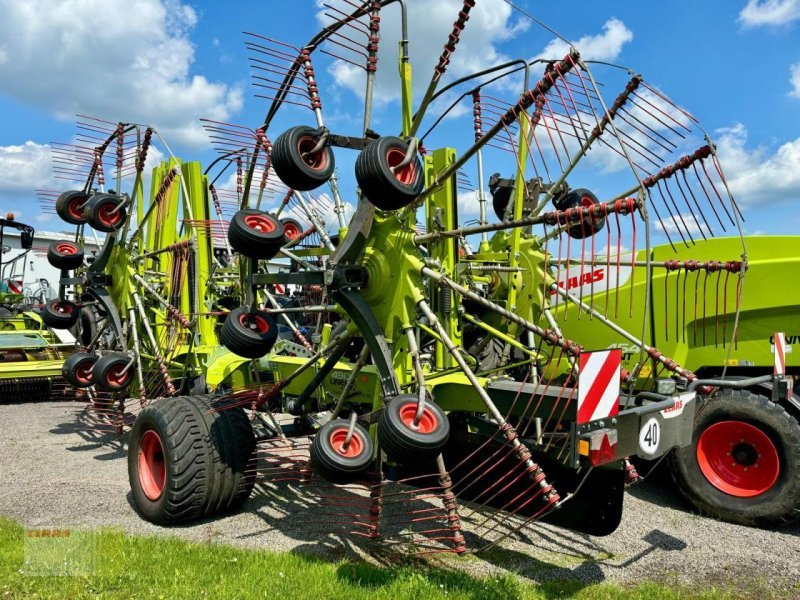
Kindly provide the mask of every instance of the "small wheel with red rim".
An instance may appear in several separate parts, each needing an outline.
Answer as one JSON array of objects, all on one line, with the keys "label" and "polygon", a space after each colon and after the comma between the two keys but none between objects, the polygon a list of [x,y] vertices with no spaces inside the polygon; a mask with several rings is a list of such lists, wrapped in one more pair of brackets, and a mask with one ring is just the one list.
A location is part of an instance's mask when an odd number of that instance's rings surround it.
[{"label": "small wheel with red rim", "polygon": [[65,300],[57,299],[48,301],[44,304],[40,315],[45,325],[54,329],[68,329],[74,326],[77,322],[79,317],[80,311],[78,306],[72,302]]},{"label": "small wheel with red rim", "polygon": [[303,229],[302,224],[297,220],[290,218],[283,218],[281,221],[284,231],[285,242],[287,243],[293,240],[303,233]]},{"label": "small wheel with red rim", "polygon": [[339,484],[348,483],[363,478],[365,474],[373,463],[374,455],[374,444],[367,430],[357,422],[354,426],[353,433],[348,442],[348,436],[350,424],[349,420],[335,419],[322,426],[314,437],[310,451],[311,464],[315,472],[328,481]]},{"label": "small wheel with red rim", "polygon": [[117,392],[127,389],[133,379],[134,369],[130,364],[131,358],[125,354],[108,354],[98,359],[92,370],[92,377],[95,387],[101,390],[109,392]]},{"label": "small wheel with red rim", "polygon": [[66,359],[62,367],[62,376],[71,386],[78,388],[85,388],[93,385],[92,374],[92,369],[98,358],[96,354],[84,352],[75,352]]},{"label": "small wheel with red rim", "polygon": [[98,231],[109,233],[119,230],[124,225],[126,218],[126,210],[124,205],[122,205],[123,200],[119,195],[99,193],[92,196],[87,203],[84,209],[87,219],[88,224],[94,229]]},{"label": "small wheel with red rim", "polygon": [[253,209],[245,209],[237,211],[231,220],[228,231],[228,239],[233,250],[246,257],[258,259],[271,259],[277,254],[286,241],[282,223],[271,214]]},{"label": "small wheel with red rim", "polygon": [[73,190],[64,192],[60,194],[55,203],[56,212],[61,219],[68,223],[75,225],[80,225],[86,223],[87,219],[84,213],[84,206],[89,198],[89,194],[78,190]]},{"label": "small wheel with red rim", "polygon": [[413,202],[424,189],[424,173],[419,156],[415,153],[408,164],[400,166],[404,161],[409,145],[401,139],[393,136],[384,136],[367,145],[357,158],[355,166],[355,176],[362,193],[373,205],[382,210],[398,210]]},{"label": "small wheel with red rim", "polygon": [[[570,192],[554,201],[554,205],[558,210],[565,211],[571,208],[584,207],[590,207],[599,203],[599,201],[595,194],[589,190],[584,188],[580,188],[569,191]],[[581,239],[593,236],[604,228],[605,224],[605,216],[598,217],[587,217],[578,222],[568,230],[568,234],[575,239]]]},{"label": "small wheel with red rim", "polygon": [[800,424],[785,408],[764,397],[742,390],[722,390],[699,411],[694,426],[693,442],[690,446],[676,449],[670,457],[672,474],[683,494],[703,512],[724,520],[750,525],[771,526],[797,520],[800,506]]},{"label": "small wheel with red rim", "polygon": [[220,343],[233,353],[246,358],[259,358],[265,355],[272,347],[277,339],[278,333],[278,328],[273,318],[262,310],[251,311],[244,307],[240,307],[230,311],[224,321],[219,334]]},{"label": "small wheel with red rim", "polygon": [[60,240],[51,243],[48,248],[47,255],[48,262],[56,269],[65,270],[72,270],[82,266],[84,259],[84,252],[82,248],[74,242],[66,240]]},{"label": "small wheel with red rim", "polygon": [[443,410],[430,400],[426,401],[422,414],[417,421],[418,403],[418,396],[403,394],[387,400],[377,426],[377,438],[381,448],[391,460],[401,464],[420,464],[434,460],[447,444],[450,430],[449,422]]},{"label": "small wheel with red rim", "polygon": [[335,166],[334,154],[331,147],[327,143],[313,153],[321,137],[321,130],[306,126],[297,126],[289,129],[278,136],[273,145],[271,157],[272,167],[282,182],[292,189],[299,191],[308,191],[318,188],[330,179],[334,172]]}]

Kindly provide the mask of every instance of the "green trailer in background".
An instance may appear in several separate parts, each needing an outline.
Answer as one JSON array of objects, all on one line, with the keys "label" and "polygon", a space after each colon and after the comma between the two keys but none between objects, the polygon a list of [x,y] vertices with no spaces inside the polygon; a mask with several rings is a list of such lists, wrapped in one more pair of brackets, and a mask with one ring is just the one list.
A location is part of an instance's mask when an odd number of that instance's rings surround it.
[{"label": "green trailer in background", "polygon": [[[644,251],[638,252],[631,268],[631,255],[612,256],[610,261],[599,260],[588,278],[568,268],[559,279],[562,286],[627,329],[642,323],[648,282],[652,300],[644,340],[704,379],[726,378],[734,387],[723,387],[697,411],[692,445],[674,450],[668,461],[673,477],[684,495],[705,514],[744,524],[767,526],[794,521],[800,513],[800,398],[791,392],[791,380],[800,377],[800,282],[796,276],[800,267],[800,236],[755,236],[745,238],[747,264],[716,262],[721,257],[732,257],[741,246],[740,238],[721,238],[699,242],[674,252],[669,245],[652,249],[652,278],[645,277]],[[622,348],[623,366],[632,370],[639,359],[641,349],[619,336],[599,320],[579,315],[576,305],[561,303],[556,316],[565,336],[573,337],[579,328],[586,349]],[[785,379],[770,381],[775,361],[774,332],[786,334]],[[641,369],[638,381],[669,376],[653,368],[654,361]],[[740,309],[736,337],[731,344],[736,318],[737,301]]]}]

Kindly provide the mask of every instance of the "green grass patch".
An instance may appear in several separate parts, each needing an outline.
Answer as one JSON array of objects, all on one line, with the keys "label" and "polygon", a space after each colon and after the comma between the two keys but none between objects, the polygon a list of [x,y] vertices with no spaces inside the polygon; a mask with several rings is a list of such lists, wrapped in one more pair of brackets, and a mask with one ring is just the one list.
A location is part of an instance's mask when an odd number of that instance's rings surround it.
[{"label": "green grass patch", "polygon": [[381,567],[358,561],[327,561],[299,554],[239,549],[221,545],[188,542],[172,538],[128,536],[116,530],[100,530],[91,539],[93,552],[88,563],[75,560],[79,570],[90,566],[91,574],[76,576],[43,576],[30,573],[47,571],[48,561],[61,561],[60,550],[73,558],[79,544],[91,538],[73,531],[71,539],[31,539],[30,532],[14,522],[0,518],[0,598],[145,598],[149,599],[210,598],[266,598],[277,600],[294,598],[320,600],[331,598],[352,600],[451,599],[491,600],[575,598],[586,599],[634,599],[659,600],[692,598],[713,599],[733,597],[729,593],[717,590],[697,591],[651,583],[625,588],[611,584],[583,585],[577,582],[565,581],[531,584],[511,575],[482,578],[473,577],[453,568],[442,568],[420,561],[401,562],[393,566]]}]

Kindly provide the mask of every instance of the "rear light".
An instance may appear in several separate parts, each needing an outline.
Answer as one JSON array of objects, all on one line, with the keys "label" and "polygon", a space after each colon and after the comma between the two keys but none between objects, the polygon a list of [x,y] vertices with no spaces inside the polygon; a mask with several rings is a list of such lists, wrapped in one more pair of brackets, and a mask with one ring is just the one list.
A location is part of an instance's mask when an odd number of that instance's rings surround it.
[{"label": "rear light", "polygon": [[578,443],[579,454],[587,458],[592,466],[600,466],[617,460],[617,448],[618,434],[616,429],[603,428],[588,433],[581,436]]}]

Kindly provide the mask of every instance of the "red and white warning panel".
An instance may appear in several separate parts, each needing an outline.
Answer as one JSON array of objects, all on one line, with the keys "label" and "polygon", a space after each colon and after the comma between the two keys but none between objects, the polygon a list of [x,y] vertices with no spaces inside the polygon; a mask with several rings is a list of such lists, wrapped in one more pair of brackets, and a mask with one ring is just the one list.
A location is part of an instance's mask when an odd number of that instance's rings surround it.
[{"label": "red and white warning panel", "polygon": [[8,292],[15,294],[23,294],[23,280],[7,279],[7,286]]},{"label": "red and white warning panel", "polygon": [[786,344],[785,333],[781,332],[774,332],[774,376],[785,376],[785,364]]},{"label": "red and white warning panel", "polygon": [[619,409],[620,379],[621,359],[622,353],[620,348],[610,350],[581,353],[579,366],[577,423],[581,424],[599,419],[617,416]]}]

